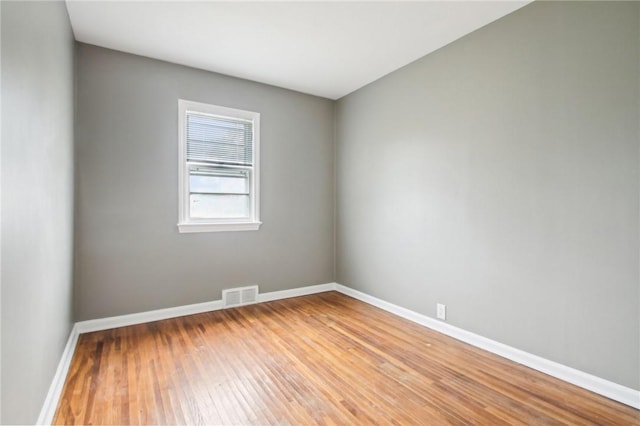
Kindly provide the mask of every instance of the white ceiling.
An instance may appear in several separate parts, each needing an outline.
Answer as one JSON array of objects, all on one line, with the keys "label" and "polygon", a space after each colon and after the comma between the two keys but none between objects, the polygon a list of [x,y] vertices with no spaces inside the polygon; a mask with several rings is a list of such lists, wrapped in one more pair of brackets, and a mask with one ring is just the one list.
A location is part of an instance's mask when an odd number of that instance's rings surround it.
[{"label": "white ceiling", "polygon": [[470,1],[372,2],[364,1],[350,2],[328,1],[321,2],[167,1],[96,1],[66,0],[67,6],[75,37],[78,41],[260,82],[332,99],[337,99],[479,28],[529,3],[529,1]]}]

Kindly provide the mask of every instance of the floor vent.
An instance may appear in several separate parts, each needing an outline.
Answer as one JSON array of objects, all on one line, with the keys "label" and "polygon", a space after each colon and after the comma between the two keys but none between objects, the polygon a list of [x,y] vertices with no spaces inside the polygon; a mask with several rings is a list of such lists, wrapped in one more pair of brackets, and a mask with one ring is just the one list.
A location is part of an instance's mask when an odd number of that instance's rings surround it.
[{"label": "floor vent", "polygon": [[258,286],[251,286],[238,288],[228,289],[222,291],[222,300],[224,308],[231,307],[240,306],[250,304],[257,303],[258,295]]}]

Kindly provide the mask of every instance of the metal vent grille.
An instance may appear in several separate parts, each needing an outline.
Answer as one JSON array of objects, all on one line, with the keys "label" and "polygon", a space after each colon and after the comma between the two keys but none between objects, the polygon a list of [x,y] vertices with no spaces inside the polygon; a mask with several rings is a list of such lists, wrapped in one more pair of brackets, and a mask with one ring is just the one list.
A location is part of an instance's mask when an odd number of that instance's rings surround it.
[{"label": "metal vent grille", "polygon": [[256,286],[252,287],[244,288],[241,292],[241,303],[244,304],[255,303],[257,302],[258,288],[259,287]]},{"label": "metal vent grille", "polygon": [[250,304],[257,303],[258,295],[258,285],[238,288],[228,289],[222,291],[222,297],[223,307],[227,308],[228,307],[240,306]]}]

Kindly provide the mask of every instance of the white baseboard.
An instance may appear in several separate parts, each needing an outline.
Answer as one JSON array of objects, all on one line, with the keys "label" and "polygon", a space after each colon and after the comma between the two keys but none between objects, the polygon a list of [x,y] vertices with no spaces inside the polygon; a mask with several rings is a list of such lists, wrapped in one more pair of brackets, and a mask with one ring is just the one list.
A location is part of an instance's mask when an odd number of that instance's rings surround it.
[{"label": "white baseboard", "polygon": [[[629,388],[517,349],[448,324],[336,283],[323,284],[258,294],[259,303],[319,293],[334,290],[439,332],[516,362],[635,408],[640,409],[640,391]],[[72,329],[38,420],[38,424],[51,424],[72,359],[79,335],[84,333],[149,322],[222,309],[222,300],[213,301],[106,318],[77,322]]]},{"label": "white baseboard", "polygon": [[277,300],[314,294],[324,292],[336,290],[336,283],[325,283],[327,284],[322,284],[303,287],[285,290],[270,292],[258,295],[258,303],[273,301]]},{"label": "white baseboard", "polygon": [[41,425],[49,425],[52,423],[68,372],[75,350],[79,335],[78,328],[74,325],[71,331],[54,376],[36,424]]},{"label": "white baseboard", "polygon": [[[219,310],[223,308],[222,300],[216,300],[207,302],[149,311],[138,313],[77,322],[76,325],[79,333],[84,333],[98,331],[161,320],[183,316]],[[328,283],[291,289],[258,294],[258,303],[307,295],[334,290],[336,285],[335,283]]]},{"label": "white baseboard", "polygon": [[212,311],[222,309],[222,300],[218,300],[208,302],[186,305],[175,307],[155,310],[132,314],[82,321],[76,323],[79,333],[85,333],[104,330],[132,325],[141,324],[149,322]]},{"label": "white baseboard", "polygon": [[469,344],[557,378],[640,410],[640,391],[630,388],[621,385],[515,348],[478,335],[427,316],[393,304],[353,289],[336,283],[335,287],[337,291],[434,330]]}]

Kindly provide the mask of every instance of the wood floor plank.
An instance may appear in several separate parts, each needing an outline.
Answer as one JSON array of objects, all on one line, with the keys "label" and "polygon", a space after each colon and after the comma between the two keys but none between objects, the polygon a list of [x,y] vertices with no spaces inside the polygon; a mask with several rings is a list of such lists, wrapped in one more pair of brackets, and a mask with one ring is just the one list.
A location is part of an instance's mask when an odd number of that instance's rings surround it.
[{"label": "wood floor plank", "polygon": [[215,424],[342,425],[346,424],[513,425],[549,424],[582,425],[640,425],[640,411],[600,396],[453,339],[336,292],[289,299],[80,335],[53,424]]}]

